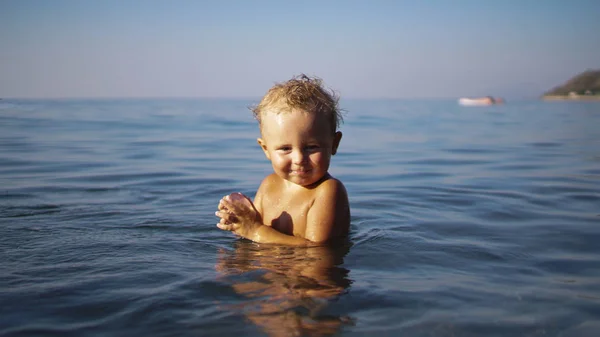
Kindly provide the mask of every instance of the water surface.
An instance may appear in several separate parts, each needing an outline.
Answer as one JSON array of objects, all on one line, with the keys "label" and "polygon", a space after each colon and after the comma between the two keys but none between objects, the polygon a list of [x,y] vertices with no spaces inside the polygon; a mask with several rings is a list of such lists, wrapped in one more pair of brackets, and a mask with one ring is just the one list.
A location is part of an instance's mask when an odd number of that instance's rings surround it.
[{"label": "water surface", "polygon": [[258,128],[247,108],[253,100],[2,100],[0,109],[0,336],[201,336],[242,334],[246,336],[330,335],[433,336],[595,336],[600,329],[600,106],[595,102],[551,102],[523,101],[488,107],[460,107],[455,101],[347,100],[341,103],[347,111],[339,153],[332,159],[331,173],[347,185],[353,214],[349,244],[328,248],[297,248],[257,245],[216,229],[214,212],[219,199],[234,190],[253,196],[262,178],[272,170],[257,144]]}]

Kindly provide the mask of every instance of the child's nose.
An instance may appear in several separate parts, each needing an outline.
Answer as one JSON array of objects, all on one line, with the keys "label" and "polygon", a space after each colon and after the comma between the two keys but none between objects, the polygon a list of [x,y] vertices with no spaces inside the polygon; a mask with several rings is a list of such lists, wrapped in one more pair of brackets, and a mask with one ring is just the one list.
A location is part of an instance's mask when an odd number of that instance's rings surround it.
[{"label": "child's nose", "polygon": [[296,150],[298,151],[294,151],[293,160],[294,164],[302,164],[306,160],[307,154],[305,151],[301,150]]}]

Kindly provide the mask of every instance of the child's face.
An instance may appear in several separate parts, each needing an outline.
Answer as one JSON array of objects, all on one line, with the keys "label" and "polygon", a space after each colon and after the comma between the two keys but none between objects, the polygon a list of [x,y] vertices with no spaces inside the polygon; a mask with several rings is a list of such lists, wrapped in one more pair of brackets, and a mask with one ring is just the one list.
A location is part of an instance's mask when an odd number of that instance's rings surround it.
[{"label": "child's face", "polygon": [[272,112],[265,112],[261,119],[261,130],[262,138],[257,139],[267,157],[271,161],[274,172],[283,179],[302,186],[308,186],[320,180],[328,171],[331,155],[335,154],[342,136],[341,132],[332,133],[329,123],[324,117],[298,111],[277,114]]}]

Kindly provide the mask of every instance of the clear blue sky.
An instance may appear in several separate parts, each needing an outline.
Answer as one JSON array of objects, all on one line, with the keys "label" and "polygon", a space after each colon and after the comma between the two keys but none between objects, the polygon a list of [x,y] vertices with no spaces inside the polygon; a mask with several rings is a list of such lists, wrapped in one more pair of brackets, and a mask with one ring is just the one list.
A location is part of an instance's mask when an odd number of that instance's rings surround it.
[{"label": "clear blue sky", "polygon": [[195,1],[71,0],[0,0],[0,97],[256,97],[262,95],[275,81],[282,81],[300,73],[319,76],[345,98],[410,98],[497,95],[508,97],[534,97],[586,69],[600,68],[600,0],[505,0],[321,1],[199,0]]}]

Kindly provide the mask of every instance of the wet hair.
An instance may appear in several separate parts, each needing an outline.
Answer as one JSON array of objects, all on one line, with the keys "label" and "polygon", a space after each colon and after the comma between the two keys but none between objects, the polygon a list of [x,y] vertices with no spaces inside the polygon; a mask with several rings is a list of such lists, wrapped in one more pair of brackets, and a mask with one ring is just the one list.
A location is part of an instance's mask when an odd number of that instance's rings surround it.
[{"label": "wet hair", "polygon": [[302,74],[282,83],[276,83],[265,95],[257,105],[251,108],[255,118],[261,126],[261,117],[266,112],[274,112],[278,114],[283,112],[288,113],[295,110],[322,115],[328,120],[333,134],[343,121],[342,112],[338,105],[339,97],[334,91],[325,88],[321,79],[314,77],[309,77]]}]

